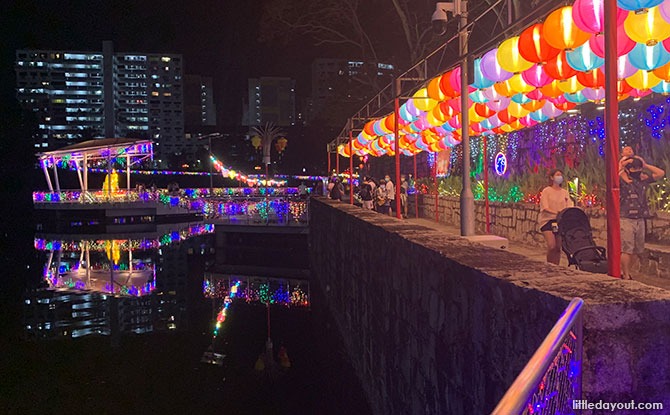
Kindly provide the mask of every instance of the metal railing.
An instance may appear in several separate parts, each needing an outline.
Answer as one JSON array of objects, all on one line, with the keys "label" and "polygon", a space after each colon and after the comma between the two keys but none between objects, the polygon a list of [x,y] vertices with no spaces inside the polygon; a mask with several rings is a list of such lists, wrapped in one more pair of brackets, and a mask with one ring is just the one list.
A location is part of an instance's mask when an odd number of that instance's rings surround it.
[{"label": "metal railing", "polygon": [[573,402],[581,398],[583,322],[583,300],[575,297],[570,303],[550,332],[505,394],[491,414],[495,415],[542,414],[567,414],[576,413],[573,409]]}]

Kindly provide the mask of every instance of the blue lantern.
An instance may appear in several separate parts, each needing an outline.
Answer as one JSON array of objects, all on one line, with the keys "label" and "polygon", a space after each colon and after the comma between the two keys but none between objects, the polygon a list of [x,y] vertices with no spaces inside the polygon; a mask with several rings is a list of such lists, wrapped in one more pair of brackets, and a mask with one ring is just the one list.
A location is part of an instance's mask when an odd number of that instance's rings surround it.
[{"label": "blue lantern", "polygon": [[544,122],[550,119],[550,117],[544,113],[542,109],[539,109],[539,110],[532,112],[529,114],[530,118],[540,123]]},{"label": "blue lantern", "polygon": [[471,85],[477,89],[484,89],[492,86],[495,82],[490,79],[485,77],[481,69],[481,64],[482,58],[474,59],[474,81]]},{"label": "blue lantern", "polygon": [[666,95],[670,94],[670,82],[662,81],[660,83],[650,89],[654,92]]},{"label": "blue lantern", "polygon": [[569,93],[564,94],[564,96],[567,101],[579,104],[585,103],[588,99],[583,95],[581,91],[579,91],[571,94]]},{"label": "blue lantern", "polygon": [[628,58],[631,65],[638,69],[643,70],[650,71],[664,65],[670,61],[670,53],[665,48],[662,43],[658,43],[652,46],[648,46],[644,44],[639,43],[628,53]]},{"label": "blue lantern", "polygon": [[518,104],[524,104],[528,103],[532,100],[522,93],[517,93],[519,94],[516,94],[511,97],[512,101]]},{"label": "blue lantern", "polygon": [[485,103],[489,101],[482,90],[478,90],[469,94],[470,99],[474,102],[477,103]]},{"label": "blue lantern", "polygon": [[574,69],[581,72],[587,72],[597,68],[604,64],[604,59],[596,55],[592,52],[588,41],[582,45],[571,51],[566,52],[566,58],[569,65]]},{"label": "blue lantern", "polygon": [[617,4],[619,8],[630,11],[634,11],[642,9],[654,7],[660,5],[665,0],[617,0]]}]

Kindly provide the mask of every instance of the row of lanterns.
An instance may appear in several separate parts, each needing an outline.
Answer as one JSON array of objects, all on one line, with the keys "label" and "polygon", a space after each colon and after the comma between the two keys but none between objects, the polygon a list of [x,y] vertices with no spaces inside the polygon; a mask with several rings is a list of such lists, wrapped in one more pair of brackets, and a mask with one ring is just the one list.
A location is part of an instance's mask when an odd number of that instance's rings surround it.
[{"label": "row of lanterns", "polygon": [[[471,135],[508,133],[552,119],[584,102],[601,102],[605,99],[604,44],[604,0],[575,0],[572,6],[564,6],[550,13],[544,21],[527,27],[520,35],[509,38],[474,61],[474,82],[468,86],[469,98],[468,115]],[[619,100],[656,93],[670,94],[670,0],[617,0],[617,91]],[[398,123],[400,152],[406,156],[423,151],[438,152],[460,143],[461,116],[461,70],[457,68],[432,79],[400,107]],[[343,156],[371,154],[375,156],[394,155],[395,146],[394,127],[396,114],[392,113],[382,118],[369,121],[351,145],[341,145],[337,151]]]}]

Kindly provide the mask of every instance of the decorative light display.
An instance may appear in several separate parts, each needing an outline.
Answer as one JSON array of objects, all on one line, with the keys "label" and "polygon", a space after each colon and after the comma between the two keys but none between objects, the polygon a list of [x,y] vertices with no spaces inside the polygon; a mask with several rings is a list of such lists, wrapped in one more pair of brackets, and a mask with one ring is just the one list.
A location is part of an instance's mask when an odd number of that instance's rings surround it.
[{"label": "decorative light display", "polygon": [[497,175],[501,176],[505,174],[507,170],[507,159],[504,153],[500,152],[496,155],[495,160],[495,171]]}]

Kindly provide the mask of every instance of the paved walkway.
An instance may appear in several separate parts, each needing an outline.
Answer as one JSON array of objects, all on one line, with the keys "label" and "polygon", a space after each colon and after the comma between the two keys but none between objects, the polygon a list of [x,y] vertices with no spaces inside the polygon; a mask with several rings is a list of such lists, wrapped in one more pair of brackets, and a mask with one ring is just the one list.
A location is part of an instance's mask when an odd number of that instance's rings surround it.
[{"label": "paved walkway", "polygon": [[[543,248],[524,245],[518,242],[513,241],[509,241],[508,251],[525,256],[530,259],[542,262],[546,261],[545,251]],[[442,231],[451,235],[460,235],[460,229],[454,226],[450,226],[423,218],[411,218],[407,221],[430,228]],[[644,284],[670,290],[670,279],[660,278],[654,276],[640,275],[635,277],[636,280]],[[560,266],[568,266],[567,257],[562,253]]]}]

